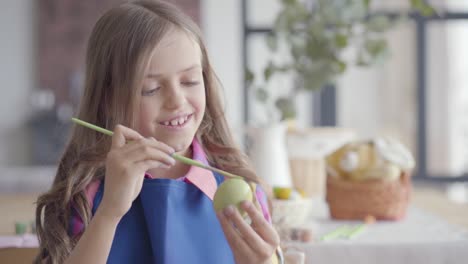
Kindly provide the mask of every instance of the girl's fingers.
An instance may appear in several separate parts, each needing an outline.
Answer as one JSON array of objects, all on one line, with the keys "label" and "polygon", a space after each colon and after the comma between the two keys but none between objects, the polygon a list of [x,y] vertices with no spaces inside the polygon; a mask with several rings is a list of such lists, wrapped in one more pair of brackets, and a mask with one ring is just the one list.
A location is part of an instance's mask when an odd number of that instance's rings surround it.
[{"label": "girl's fingers", "polygon": [[157,141],[155,138],[151,137],[147,139],[148,141],[147,143],[152,146],[153,146],[161,150],[170,155],[172,155],[175,151],[173,148],[166,144],[160,141]]},{"label": "girl's fingers", "polygon": [[239,210],[233,209],[235,210],[228,210],[228,219],[230,219],[237,229],[244,241],[251,247],[253,251],[259,253],[269,246],[256,232],[242,217],[238,211]]},{"label": "girl's fingers", "polygon": [[[251,250],[234,226],[234,225],[225,214],[224,211],[229,208],[224,209],[217,212],[217,216],[222,228],[226,238],[233,252],[247,252],[245,253],[251,252]],[[233,210],[235,209],[231,207],[232,211]]]},{"label": "girl's fingers", "polygon": [[274,228],[271,224],[267,222],[261,212],[254,206],[252,202],[248,201],[242,201],[241,206],[248,214],[252,221],[251,226],[260,237],[266,242],[271,245],[275,246],[275,247],[279,245],[280,240],[278,235]]},{"label": "girl's fingers", "polygon": [[114,130],[114,133],[112,137],[112,148],[114,148],[121,147],[125,145],[126,141],[131,140],[137,140],[143,138],[139,133],[129,128],[122,125],[117,125]]},{"label": "girl's fingers", "polygon": [[143,171],[147,171],[151,169],[158,168],[163,168],[167,169],[171,167],[167,165],[158,161],[152,160],[144,160],[142,161],[136,163],[136,164],[142,172]]},{"label": "girl's fingers", "polygon": [[148,161],[152,160],[168,166],[172,166],[176,163],[175,159],[171,157],[168,153],[164,152],[158,148],[157,148],[153,146],[145,145],[144,145],[138,148],[137,148],[130,152],[126,153],[125,152],[125,156],[132,160],[134,161],[132,162]]},{"label": "girl's fingers", "polygon": [[168,155],[172,155],[175,151],[174,149],[166,144],[151,137],[152,138],[141,138],[133,142],[130,143],[132,144],[127,144],[123,147],[123,151],[125,155],[138,149],[144,148],[147,147],[152,147],[160,150],[168,154]]}]

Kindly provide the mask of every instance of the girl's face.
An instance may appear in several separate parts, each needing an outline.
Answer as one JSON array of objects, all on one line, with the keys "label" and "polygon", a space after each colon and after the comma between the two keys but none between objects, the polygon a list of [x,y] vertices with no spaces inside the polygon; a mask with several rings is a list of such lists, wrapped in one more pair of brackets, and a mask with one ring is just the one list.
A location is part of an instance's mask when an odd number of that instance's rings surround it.
[{"label": "girl's face", "polygon": [[138,132],[145,137],[152,137],[167,144],[172,147],[178,152],[185,152],[189,147],[202,120],[205,110],[205,90],[201,62],[201,52],[198,44],[185,33],[179,30],[170,30],[155,48],[151,56],[148,69],[145,75],[140,94],[140,101],[137,125]]}]

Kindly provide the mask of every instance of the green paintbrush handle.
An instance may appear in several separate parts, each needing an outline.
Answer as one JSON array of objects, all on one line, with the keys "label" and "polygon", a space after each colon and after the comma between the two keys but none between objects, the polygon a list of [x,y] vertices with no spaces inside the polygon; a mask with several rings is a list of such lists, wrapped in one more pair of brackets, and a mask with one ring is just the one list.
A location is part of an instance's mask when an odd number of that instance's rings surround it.
[{"label": "green paintbrush handle", "polygon": [[111,131],[100,127],[89,123],[76,118],[72,118],[71,120],[77,124],[81,125],[85,127],[89,128],[107,135],[112,136],[113,136],[113,132]]},{"label": "green paintbrush handle", "polygon": [[349,232],[349,227],[345,225],[338,228],[322,236],[321,239],[323,241],[328,241],[342,236],[348,232]]},{"label": "green paintbrush handle", "polygon": [[[192,159],[184,157],[173,152],[172,157],[177,160],[188,165],[191,165],[206,169],[208,170],[217,172],[225,176],[233,178],[242,178],[242,177],[222,170],[209,166]],[[78,124],[91,129],[102,133],[111,136],[113,135],[113,132],[109,130],[100,127],[81,120],[77,118],[72,118],[71,120],[77,124]]]},{"label": "green paintbrush handle", "polygon": [[195,166],[206,169],[208,170],[217,172],[225,176],[233,178],[243,178],[239,176],[222,170],[209,166],[195,160],[187,158],[177,154],[175,153],[171,156],[175,159],[181,162],[186,164]]},{"label": "green paintbrush handle", "polygon": [[351,239],[360,234],[366,229],[366,224],[362,224],[360,225],[359,225],[350,230],[345,236],[347,239]]}]

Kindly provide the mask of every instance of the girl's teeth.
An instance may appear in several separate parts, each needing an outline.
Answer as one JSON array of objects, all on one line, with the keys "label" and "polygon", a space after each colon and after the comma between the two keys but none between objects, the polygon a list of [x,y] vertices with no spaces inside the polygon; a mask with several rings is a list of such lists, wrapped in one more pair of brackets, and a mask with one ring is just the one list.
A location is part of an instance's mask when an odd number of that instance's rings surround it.
[{"label": "girl's teeth", "polygon": [[163,124],[167,126],[175,126],[184,124],[188,119],[189,117],[187,114],[187,116],[179,118],[180,119],[176,119],[169,121],[165,121]]}]

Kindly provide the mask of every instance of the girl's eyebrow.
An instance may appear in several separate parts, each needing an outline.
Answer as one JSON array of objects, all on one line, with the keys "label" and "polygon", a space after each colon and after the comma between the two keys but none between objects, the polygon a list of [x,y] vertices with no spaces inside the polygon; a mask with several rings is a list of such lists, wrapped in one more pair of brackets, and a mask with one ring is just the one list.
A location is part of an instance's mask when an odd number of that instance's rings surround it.
[{"label": "girl's eyebrow", "polygon": [[[197,64],[195,64],[193,65],[188,67],[176,73],[178,74],[190,71],[197,68],[201,68],[201,65]],[[146,78],[157,78],[161,76],[163,74],[155,73],[150,73],[148,74],[147,74]]]}]

